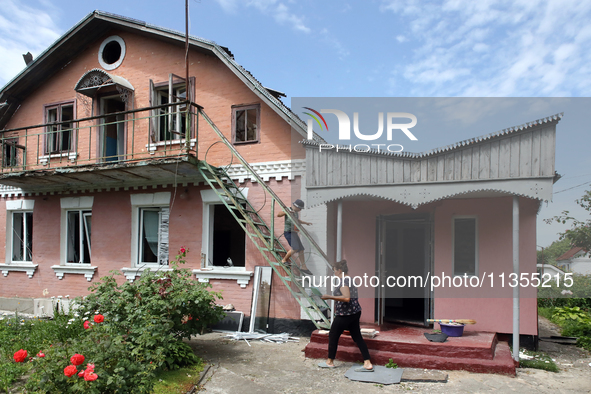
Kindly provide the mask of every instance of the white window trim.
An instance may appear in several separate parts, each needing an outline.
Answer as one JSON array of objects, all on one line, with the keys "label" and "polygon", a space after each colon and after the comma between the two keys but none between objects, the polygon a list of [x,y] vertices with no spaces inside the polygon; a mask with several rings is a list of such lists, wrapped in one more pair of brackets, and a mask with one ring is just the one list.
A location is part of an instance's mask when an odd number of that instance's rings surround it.
[{"label": "white window trim", "polygon": [[51,158],[68,158],[69,160],[73,162],[77,160],[78,154],[77,152],[64,152],[62,153],[54,153],[40,156],[38,157],[40,165],[47,165]]},{"label": "white window trim", "polygon": [[[139,213],[141,208],[158,207],[170,207],[171,192],[160,192],[156,193],[150,193],[132,194],[130,195],[132,211],[131,220],[132,220],[131,237],[131,267],[126,267],[120,268],[128,280],[133,281],[135,277],[140,276],[144,269],[158,270],[168,270],[168,265],[164,266],[155,264],[144,264],[140,267],[138,266],[139,250]],[[169,232],[169,241],[170,239],[170,230]]]},{"label": "white window trim", "polygon": [[[156,150],[157,152],[158,147],[168,146],[179,145],[184,145],[185,143],[185,138],[182,139],[178,140],[176,140],[160,141],[151,143],[145,145],[146,149],[151,153],[149,154],[155,154]],[[194,148],[196,144],[196,139],[194,138],[190,140],[190,148]]]},{"label": "white window trim", "polygon": [[97,267],[90,264],[82,263],[67,263],[67,212],[73,210],[92,210],[94,200],[94,196],[85,196],[83,197],[65,197],[60,199],[61,214],[60,227],[60,264],[51,266],[59,280],[63,279],[64,274],[80,274],[84,275],[87,281],[91,282],[96,271]]},{"label": "white window trim", "polygon": [[[107,38],[101,43],[98,54],[98,61],[102,68],[108,71],[113,70],[119,67],[123,61],[125,57],[126,53],[126,47],[125,42],[120,36],[114,35]],[[103,59],[103,52],[106,45],[113,41],[119,42],[121,49],[121,53],[119,59],[115,62],[111,64],[107,64]]]},{"label": "white window trim", "polygon": [[468,275],[471,276],[479,276],[479,223],[478,216],[474,215],[452,215],[451,232],[452,240],[451,244],[452,262],[452,272],[454,276],[463,276],[463,274],[459,275],[455,273],[455,219],[475,219],[475,271],[474,275]]},{"label": "white window trim", "polygon": [[[246,271],[246,267],[217,267],[210,265],[208,256],[213,248],[213,237],[210,236],[213,231],[213,226],[214,222],[213,217],[215,205],[223,204],[218,195],[214,190],[209,189],[200,191],[203,204],[202,215],[202,249],[201,253],[202,259],[202,268],[193,270],[194,273],[201,283],[208,283],[210,279],[219,279],[236,280],[239,285],[243,288],[247,286],[254,271]],[[248,192],[248,187],[241,190],[243,195],[247,198]]]},{"label": "white window trim", "polygon": [[10,271],[19,272],[25,272],[29,278],[32,278],[38,266],[39,265],[32,262],[12,262],[12,236],[13,230],[12,226],[13,222],[13,212],[32,212],[34,209],[34,200],[10,200],[6,202],[6,249],[5,264],[0,264],[0,270],[5,278]]}]

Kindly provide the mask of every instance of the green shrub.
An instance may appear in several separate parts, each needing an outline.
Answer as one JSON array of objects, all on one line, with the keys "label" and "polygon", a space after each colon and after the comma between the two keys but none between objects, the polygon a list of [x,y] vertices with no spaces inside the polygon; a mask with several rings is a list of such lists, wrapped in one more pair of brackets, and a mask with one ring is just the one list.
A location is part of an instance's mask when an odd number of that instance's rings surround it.
[{"label": "green shrub", "polygon": [[560,323],[566,321],[574,321],[580,323],[587,323],[591,322],[589,315],[583,310],[579,307],[571,307],[566,306],[555,308],[552,316],[552,320],[556,323]]},{"label": "green shrub", "polygon": [[[591,275],[583,275],[574,273],[572,276],[572,286],[567,287],[564,280],[560,280],[560,286],[557,286],[554,279],[545,282],[546,287],[538,286],[538,307],[579,307],[583,309],[591,309]],[[546,281],[543,278],[542,282]]]},{"label": "green shrub", "polygon": [[91,315],[98,311],[107,317],[110,332],[114,334],[122,333],[135,354],[144,354],[147,359],[158,363],[158,367],[176,368],[194,363],[196,359],[192,352],[181,340],[204,332],[208,325],[216,323],[223,317],[224,311],[215,303],[222,295],[207,290],[211,285],[198,282],[191,277],[192,273],[188,270],[179,268],[179,264],[184,264],[185,251],[177,256],[177,261],[170,262],[171,271],[155,271],[147,270],[133,282],[126,281],[119,285],[114,277],[121,274],[116,272],[109,276],[103,277],[101,281],[91,287],[92,293],[83,300],[79,300],[80,308]]}]

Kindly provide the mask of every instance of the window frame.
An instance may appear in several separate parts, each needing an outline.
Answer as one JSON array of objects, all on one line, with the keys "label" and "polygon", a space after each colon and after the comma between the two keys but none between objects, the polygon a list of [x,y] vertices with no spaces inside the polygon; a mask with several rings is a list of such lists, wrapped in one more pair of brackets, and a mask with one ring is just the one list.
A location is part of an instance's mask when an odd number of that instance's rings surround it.
[{"label": "window frame", "polygon": [[[478,216],[474,215],[452,215],[451,231],[451,235],[452,239],[451,243],[452,263],[452,271],[454,276],[479,276],[479,223]],[[462,272],[456,272],[456,236],[455,232],[456,222],[459,219],[463,220],[468,219],[473,219],[474,221],[474,273]]]},{"label": "window frame", "polygon": [[[89,235],[86,217],[92,217],[92,209],[66,209],[66,230],[65,234],[66,240],[66,259],[65,264],[68,265],[72,264],[76,265],[80,264],[87,265],[91,265],[92,261],[91,230]],[[69,261],[71,243],[69,242],[70,230],[70,219],[69,221],[70,214],[76,212],[78,213],[78,237],[79,237],[77,246],[79,249],[78,253],[79,257],[79,261]],[[88,262],[84,262],[84,247],[83,240],[86,239],[88,243],[88,250],[89,256]]]},{"label": "window frame", "polygon": [[[77,151],[72,147],[75,147],[75,132],[76,128],[74,124],[76,117],[76,99],[43,105],[44,107],[44,123],[46,124],[44,138],[43,155],[51,156],[56,155],[60,156],[64,154]],[[69,122],[71,127],[65,130],[60,128],[66,123],[69,123],[61,120],[50,122],[49,117],[49,111],[53,109],[57,109],[56,116],[57,119],[61,119],[63,108],[72,105],[72,120]],[[63,145],[63,135],[65,132],[69,132],[69,145],[68,149],[61,148],[57,150],[52,150],[50,144],[52,136],[52,133],[59,133],[59,141],[58,145]],[[49,128],[55,125],[60,129],[54,131]]]},{"label": "window frame", "polygon": [[[33,265],[34,256],[33,251],[33,239],[31,239],[31,260],[14,260],[14,213],[20,213],[24,214],[23,219],[23,223],[26,227],[26,214],[31,214],[31,238],[34,237],[33,233],[34,227],[33,220],[34,204],[34,200],[15,200],[13,201],[7,201],[6,206],[6,254],[5,263],[8,265],[14,264],[19,265]],[[26,237],[23,243],[23,248],[26,248]],[[26,254],[23,249],[23,255],[25,258]],[[22,231],[26,234],[26,228]]]},{"label": "window frame", "polygon": [[[260,103],[253,103],[255,104],[235,105],[232,106],[232,144],[237,145],[249,144],[253,144],[260,143],[261,108]],[[256,131],[256,138],[253,140],[237,141],[236,137],[237,117],[237,112],[242,111],[247,111],[252,109],[256,109],[257,113]],[[247,122],[247,117],[244,121]]]},{"label": "window frame", "polygon": [[[10,258],[6,260],[8,264],[33,264],[33,209],[17,209],[6,212],[10,215],[10,227],[7,227],[7,233],[10,237],[10,245],[9,250]],[[23,215],[22,220],[24,240],[21,240],[21,251],[23,256],[23,260],[14,260],[14,230],[15,220],[14,215],[16,214]],[[27,251],[26,251],[28,242],[27,235],[27,215],[30,215],[31,219],[31,227],[30,254],[31,260],[26,259],[27,255]]]},{"label": "window frame", "polygon": [[[137,264],[141,266],[154,267],[168,267],[169,263],[169,259],[167,258],[165,263],[159,258],[163,252],[164,245],[166,244],[166,252],[168,256],[168,241],[164,242],[161,230],[164,218],[166,214],[165,210],[170,210],[168,206],[150,206],[148,207],[139,207],[138,217],[139,221],[138,234],[138,242],[137,246],[138,250],[137,255],[138,257]],[[144,261],[144,249],[143,245],[144,239],[144,212],[158,212],[158,222],[157,235],[158,239],[157,252],[155,255],[157,261],[155,262]],[[169,236],[169,221],[167,227],[167,236]],[[170,212],[168,211],[168,221],[170,217]]]}]

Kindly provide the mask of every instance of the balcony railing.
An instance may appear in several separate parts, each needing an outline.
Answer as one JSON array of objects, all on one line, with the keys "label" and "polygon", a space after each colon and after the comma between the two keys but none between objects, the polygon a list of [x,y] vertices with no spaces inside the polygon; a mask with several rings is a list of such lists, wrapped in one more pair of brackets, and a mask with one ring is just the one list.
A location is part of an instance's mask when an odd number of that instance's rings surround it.
[{"label": "balcony railing", "polygon": [[106,165],[168,157],[176,157],[182,154],[197,156],[197,146],[198,114],[201,107],[189,101],[179,101],[174,103],[71,120],[24,127],[0,130],[1,162],[0,173],[40,170],[61,167],[71,167],[94,164]]}]

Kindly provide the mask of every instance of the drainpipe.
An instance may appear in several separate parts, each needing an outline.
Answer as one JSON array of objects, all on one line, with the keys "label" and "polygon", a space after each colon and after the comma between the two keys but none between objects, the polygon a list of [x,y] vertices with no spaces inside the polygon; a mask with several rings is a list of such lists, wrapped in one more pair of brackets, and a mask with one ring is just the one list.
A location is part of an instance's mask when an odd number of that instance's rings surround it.
[{"label": "drainpipe", "polygon": [[[520,273],[519,264],[519,196],[513,196],[513,217],[512,222],[513,232],[513,271],[516,275],[517,280],[519,280],[519,271]],[[519,286],[515,286],[513,289],[513,358],[517,363],[519,360],[519,344],[520,322],[520,301]]]}]

